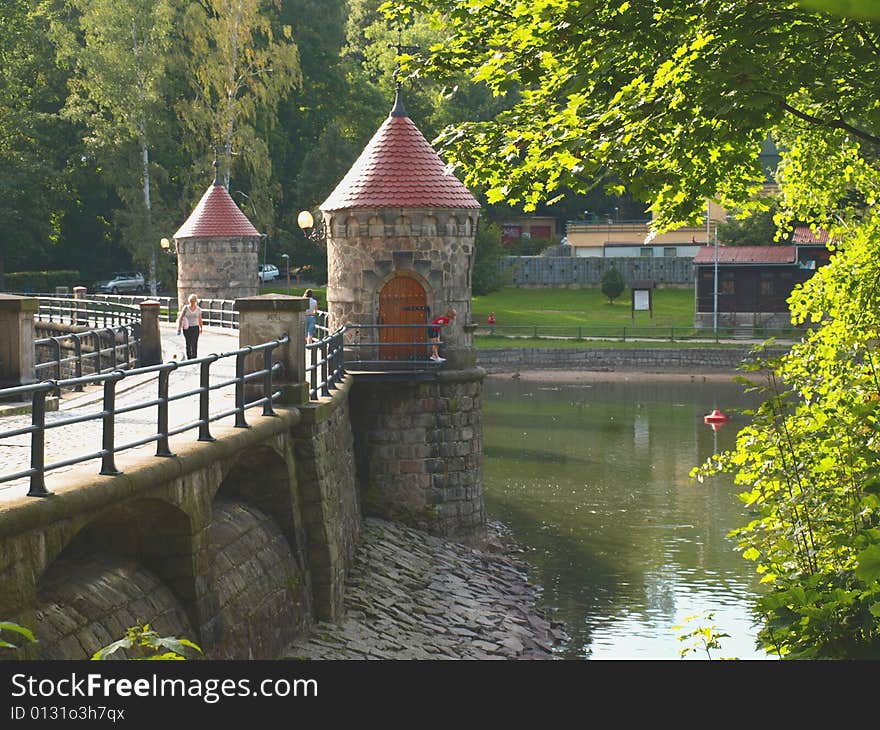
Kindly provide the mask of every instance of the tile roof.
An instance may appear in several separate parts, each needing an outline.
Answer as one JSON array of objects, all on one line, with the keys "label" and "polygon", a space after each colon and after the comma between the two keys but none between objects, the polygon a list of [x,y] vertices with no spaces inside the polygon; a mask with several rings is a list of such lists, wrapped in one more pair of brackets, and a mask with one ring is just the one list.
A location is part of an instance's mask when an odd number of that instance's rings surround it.
[{"label": "tile roof", "polygon": [[814,233],[812,229],[808,226],[796,226],[793,233],[792,243],[799,244],[811,244],[809,243],[821,244],[828,243],[830,239],[828,231],[820,228]]},{"label": "tile roof", "polygon": [[205,193],[187,220],[174,235],[175,239],[194,237],[260,237],[259,233],[233,200],[224,186],[215,180]]},{"label": "tile roof", "polygon": [[445,208],[481,208],[480,204],[463,184],[453,175],[406,113],[398,93],[394,108],[366,146],[359,157],[328,198],[321,204],[320,209],[326,211],[360,208],[405,208],[422,207]]},{"label": "tile roof", "polygon": [[[797,251],[795,246],[770,245],[766,246],[718,246],[718,263],[723,264],[738,264],[742,265],[755,264],[794,264],[797,259]],[[714,264],[715,258],[715,246],[701,246],[693,260],[694,265]]]}]

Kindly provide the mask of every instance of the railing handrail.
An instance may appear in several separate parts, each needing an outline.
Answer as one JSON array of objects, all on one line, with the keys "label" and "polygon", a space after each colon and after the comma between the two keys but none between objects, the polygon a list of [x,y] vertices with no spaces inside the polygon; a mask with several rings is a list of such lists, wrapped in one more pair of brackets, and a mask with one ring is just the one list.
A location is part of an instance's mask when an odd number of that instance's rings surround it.
[{"label": "railing handrail", "polygon": [[[31,425],[0,433],[0,438],[24,435],[31,435],[31,468],[11,474],[0,475],[0,483],[27,477],[30,481],[28,496],[47,496],[51,493],[45,487],[45,473],[50,470],[101,458],[101,474],[108,475],[120,473],[115,464],[115,453],[156,441],[156,456],[174,456],[169,447],[169,437],[198,428],[198,441],[212,441],[209,424],[224,417],[234,416],[236,428],[248,428],[245,416],[246,410],[262,404],[264,416],[276,416],[271,404],[283,392],[274,388],[273,375],[283,369],[282,363],[270,361],[274,349],[291,341],[286,332],[282,337],[259,344],[246,346],[223,353],[135,368],[63,379],[49,380],[0,390],[0,400],[31,395]],[[102,447],[99,451],[83,454],[45,465],[45,432],[49,429],[97,419],[102,421]],[[48,393],[67,387],[78,387],[87,384],[102,385],[104,390],[102,410],[96,413],[68,417],[46,422],[46,397]],[[115,415],[157,407],[157,428],[154,434],[116,446]],[[156,399],[120,408],[115,407],[116,384],[128,377],[158,373],[159,393]],[[168,406],[170,402],[195,395],[199,395],[199,419],[171,429],[168,422]],[[169,374],[185,367],[198,367],[200,371],[200,387],[180,393],[169,393]],[[218,413],[210,411],[210,392],[230,385],[235,387],[235,407]],[[236,376],[215,384],[210,382],[210,365],[220,360],[234,357],[236,361]],[[245,374],[245,357],[263,352],[263,368]],[[245,384],[258,379],[262,380],[261,396],[246,402]]]}]

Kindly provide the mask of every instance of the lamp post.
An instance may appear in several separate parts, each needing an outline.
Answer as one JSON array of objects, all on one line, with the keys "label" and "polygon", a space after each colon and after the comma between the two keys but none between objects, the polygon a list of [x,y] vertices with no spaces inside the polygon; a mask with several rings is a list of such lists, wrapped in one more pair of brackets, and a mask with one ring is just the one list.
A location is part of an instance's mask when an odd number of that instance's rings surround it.
[{"label": "lamp post", "polygon": [[287,286],[287,293],[290,294],[290,280],[289,259],[289,255],[285,253],[281,255],[281,256],[284,261],[285,265],[285,269]]},{"label": "lamp post", "polygon": [[716,342],[718,337],[718,249],[717,222],[716,224],[714,234],[714,282],[713,287],[714,291],[713,298],[713,331]]}]

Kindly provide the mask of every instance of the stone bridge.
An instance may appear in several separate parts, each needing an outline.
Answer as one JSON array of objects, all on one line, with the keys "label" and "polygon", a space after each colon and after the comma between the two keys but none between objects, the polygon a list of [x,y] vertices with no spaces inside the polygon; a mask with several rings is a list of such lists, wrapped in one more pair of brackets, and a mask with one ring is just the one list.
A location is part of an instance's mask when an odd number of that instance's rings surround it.
[{"label": "stone bridge", "polygon": [[[148,623],[162,635],[190,638],[212,659],[276,659],[309,625],[342,619],[345,579],[356,548],[364,513],[394,519],[445,536],[475,536],[483,525],[481,452],[480,370],[439,372],[424,382],[377,382],[347,374],[329,396],[309,401],[303,378],[303,345],[294,337],[285,358],[290,381],[272,416],[249,410],[245,429],[220,420],[212,429],[213,442],[175,437],[172,458],[161,458],[137,449],[117,454],[118,475],[97,475],[94,465],[80,464],[55,477],[49,498],[28,497],[24,488],[0,498],[0,617],[34,629],[39,643],[22,645],[10,659],[82,659],[123,636],[127,627]],[[283,331],[301,332],[303,299],[257,297],[241,303],[240,343],[264,342]]]}]

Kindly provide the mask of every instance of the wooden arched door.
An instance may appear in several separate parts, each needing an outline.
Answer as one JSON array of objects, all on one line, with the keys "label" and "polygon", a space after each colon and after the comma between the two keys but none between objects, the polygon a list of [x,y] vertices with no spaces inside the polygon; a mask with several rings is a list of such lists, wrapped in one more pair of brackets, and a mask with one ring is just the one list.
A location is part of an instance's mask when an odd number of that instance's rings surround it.
[{"label": "wooden arched door", "polygon": [[416,279],[406,276],[395,276],[384,285],[379,296],[379,325],[422,325],[404,327],[384,326],[379,329],[380,360],[422,360],[428,358],[425,344],[427,336],[425,326],[429,319],[426,291]]}]

